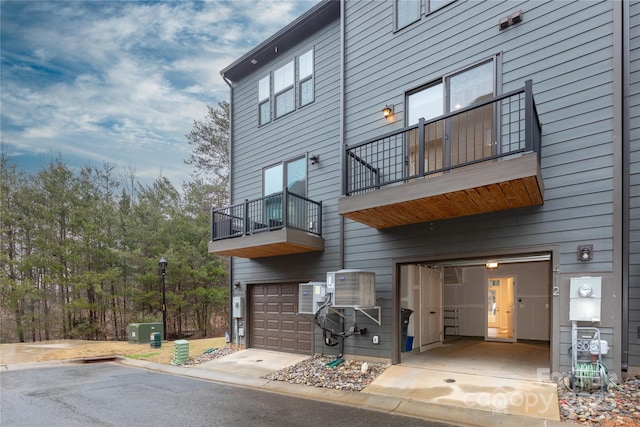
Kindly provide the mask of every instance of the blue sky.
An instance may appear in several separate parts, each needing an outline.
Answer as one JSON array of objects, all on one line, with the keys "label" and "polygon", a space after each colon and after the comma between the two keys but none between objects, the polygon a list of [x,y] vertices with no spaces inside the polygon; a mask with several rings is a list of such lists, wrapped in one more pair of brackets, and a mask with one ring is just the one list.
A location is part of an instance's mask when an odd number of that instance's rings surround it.
[{"label": "blue sky", "polygon": [[144,1],[2,1],[0,5],[1,57],[0,70],[0,133],[3,149],[20,168],[27,171],[37,170],[58,156],[73,169],[88,165],[100,167],[107,161],[123,178],[134,171],[138,180],[147,183],[161,176],[167,177],[177,188],[190,179],[191,167],[183,163],[192,150],[184,136],[192,129],[193,120],[203,120],[207,105],[217,106],[219,100],[229,100],[229,89],[219,74],[222,69],[316,4],[318,0]]}]

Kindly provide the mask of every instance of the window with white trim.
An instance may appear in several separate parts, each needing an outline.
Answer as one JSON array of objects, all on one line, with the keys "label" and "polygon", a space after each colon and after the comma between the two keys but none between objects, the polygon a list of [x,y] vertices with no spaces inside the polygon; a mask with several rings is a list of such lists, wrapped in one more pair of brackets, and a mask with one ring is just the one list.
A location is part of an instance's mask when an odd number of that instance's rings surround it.
[{"label": "window with white trim", "polygon": [[421,0],[396,0],[395,5],[396,28],[402,28],[420,19],[420,12]]},{"label": "window with white trim", "polygon": [[441,8],[447,4],[452,2],[454,0],[395,0],[394,5],[395,28],[400,29],[420,20],[422,13],[422,6],[424,5],[425,14],[431,13]]},{"label": "window with white trim", "polygon": [[314,50],[311,49],[272,72],[271,74],[260,79],[258,83],[258,122],[259,126],[269,123],[272,119],[276,119],[310,103],[315,100]]},{"label": "window with white trim", "polygon": [[294,65],[294,61],[291,61],[275,71],[273,75],[274,85],[275,118],[280,117],[294,110],[295,106],[294,84],[295,78]]},{"label": "window with white trim", "polygon": [[270,76],[266,76],[259,81],[259,88],[258,92],[259,94],[258,98],[259,104],[259,124],[262,125],[268,123],[271,119],[270,91]]},{"label": "window with white trim", "polygon": [[314,100],[314,81],[313,77],[314,71],[313,62],[314,64],[313,49],[298,57],[299,101],[299,106],[303,106],[308,104]]}]

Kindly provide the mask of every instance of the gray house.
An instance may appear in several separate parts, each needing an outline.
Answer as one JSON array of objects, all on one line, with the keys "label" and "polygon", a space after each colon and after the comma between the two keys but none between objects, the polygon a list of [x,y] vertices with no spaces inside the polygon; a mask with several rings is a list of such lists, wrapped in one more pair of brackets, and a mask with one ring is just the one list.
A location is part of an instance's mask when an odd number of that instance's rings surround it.
[{"label": "gray house", "polygon": [[[591,353],[617,374],[640,367],[640,2],[475,1],[449,0],[361,1],[323,1],[220,72],[231,89],[231,206],[213,208],[210,253],[231,257],[231,336],[243,346],[313,355],[317,353],[404,363],[419,357],[428,365],[430,355],[446,346],[461,365],[475,344],[493,349],[502,360],[517,363],[522,350],[539,355],[534,367],[550,373],[569,372],[575,362],[572,348],[586,333],[597,350]],[[339,294],[347,282],[349,295]]]}]

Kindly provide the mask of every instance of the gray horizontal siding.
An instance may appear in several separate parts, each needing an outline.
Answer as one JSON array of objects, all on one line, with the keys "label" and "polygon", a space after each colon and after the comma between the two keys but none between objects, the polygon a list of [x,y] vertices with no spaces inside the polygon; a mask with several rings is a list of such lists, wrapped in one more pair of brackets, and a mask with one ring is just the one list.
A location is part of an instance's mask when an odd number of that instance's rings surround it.
[{"label": "gray horizontal siding", "polygon": [[640,2],[629,2],[630,15],[629,66],[630,70],[629,83],[630,162],[630,198],[629,202],[630,214],[630,235],[629,310],[629,333],[628,337],[629,347],[629,366],[640,366]]},{"label": "gray horizontal siding", "polygon": [[[339,217],[337,213],[337,199],[340,194],[340,133],[338,124],[339,84],[339,21],[335,22],[288,51],[281,52],[281,56],[272,62],[264,64],[257,71],[241,81],[234,83],[233,114],[234,137],[233,146],[232,193],[233,203],[262,196],[262,171],[264,167],[301,155],[320,154],[320,163],[315,165],[308,164],[307,190],[309,199],[323,202],[323,220],[322,229],[325,242],[325,250],[320,252],[273,257],[251,260],[233,257],[233,282],[251,283],[256,281],[311,280],[323,280],[326,272],[339,268]],[[257,81],[311,48],[314,48],[315,61],[314,80],[315,97],[314,102],[258,128]]]},{"label": "gray horizontal siding", "polygon": [[[552,245],[559,248],[561,271],[584,273],[613,270],[613,186],[612,13],[610,2],[457,2],[394,34],[390,29],[393,11],[391,2],[346,3],[346,144],[352,144],[403,126],[405,92],[499,53],[500,91],[507,91],[522,86],[525,80],[532,78],[534,94],[542,126],[542,169],[545,205],[541,206],[377,231],[348,220],[346,224],[346,268],[376,268],[381,288],[390,288],[391,259],[412,256],[431,256],[514,247]],[[499,19],[518,9],[524,10],[524,22],[503,31],[497,29]],[[577,261],[576,246],[582,243],[594,243],[594,260],[588,264]],[[390,124],[381,117],[380,109],[389,102],[395,103],[395,123]]]}]

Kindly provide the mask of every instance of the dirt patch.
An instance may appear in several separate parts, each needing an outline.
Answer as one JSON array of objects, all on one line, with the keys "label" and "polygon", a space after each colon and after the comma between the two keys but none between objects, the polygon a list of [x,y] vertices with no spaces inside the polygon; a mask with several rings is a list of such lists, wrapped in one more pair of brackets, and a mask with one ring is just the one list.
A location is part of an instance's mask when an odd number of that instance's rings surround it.
[{"label": "dirt patch", "polygon": [[[167,365],[171,364],[174,354],[174,343],[170,341],[163,342],[160,348],[151,348],[150,344],[136,344],[118,341],[116,342],[94,342],[85,344],[71,348],[57,349],[47,352],[36,357],[36,361],[45,361],[100,357],[111,356],[122,356],[140,360],[144,360]],[[220,348],[226,346],[225,337],[215,338],[189,340],[189,358],[196,358],[200,356],[207,350],[214,348]]]}]

